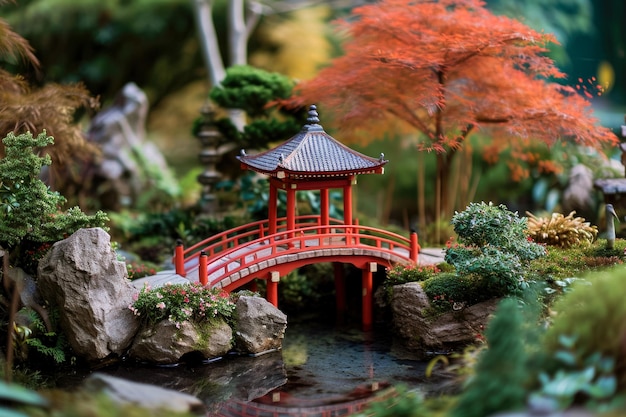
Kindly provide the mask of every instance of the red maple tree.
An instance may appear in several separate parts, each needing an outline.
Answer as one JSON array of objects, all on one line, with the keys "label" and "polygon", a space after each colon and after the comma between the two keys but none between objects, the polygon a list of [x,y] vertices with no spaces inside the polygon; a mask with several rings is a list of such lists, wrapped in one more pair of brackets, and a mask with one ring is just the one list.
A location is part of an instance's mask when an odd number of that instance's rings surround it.
[{"label": "red maple tree", "polygon": [[[566,77],[545,54],[549,43],[558,42],[552,35],[540,33],[513,19],[492,14],[480,0],[383,0],[377,3],[355,8],[349,19],[338,22],[349,37],[344,46],[344,53],[310,80],[299,83],[292,98],[286,102],[286,106],[304,106],[315,103],[326,109],[324,120],[331,118],[333,126],[343,131],[342,137],[363,141],[379,138],[386,132],[403,133],[419,131],[419,150],[437,152],[437,199],[441,204],[436,215],[450,216],[453,209],[447,198],[448,180],[453,159],[470,134],[481,131],[491,139],[488,150],[496,155],[507,149],[516,160],[509,165],[521,176],[535,158],[526,158],[526,149],[539,141],[549,145],[565,140],[596,148],[619,141],[609,129],[597,126],[588,99],[574,89],[555,81]],[[538,168],[548,171],[554,167],[548,161]]]}]

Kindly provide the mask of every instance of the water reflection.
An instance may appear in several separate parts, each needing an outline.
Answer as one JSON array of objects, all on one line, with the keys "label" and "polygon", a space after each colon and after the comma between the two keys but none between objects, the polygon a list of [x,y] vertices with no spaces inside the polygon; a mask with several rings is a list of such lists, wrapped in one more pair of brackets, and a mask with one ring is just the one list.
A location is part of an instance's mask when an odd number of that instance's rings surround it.
[{"label": "water reflection", "polygon": [[248,402],[232,400],[222,405],[218,411],[211,415],[218,417],[256,417],[260,416],[273,417],[322,417],[349,416],[362,411],[372,402],[395,396],[395,388],[387,384],[372,383],[372,385],[356,388],[347,395],[314,399],[302,399],[280,391],[276,391],[272,393]]},{"label": "water reflection", "polygon": [[[98,371],[137,382],[147,383],[194,395],[206,404],[209,416],[342,416],[354,414],[365,407],[374,399],[395,394],[392,387],[402,384],[412,388],[419,388],[427,394],[440,382],[426,379],[424,375],[425,363],[406,356],[393,345],[391,336],[382,328],[368,334],[353,328],[338,328],[326,323],[303,322],[289,324],[282,350],[257,357],[225,357],[220,360],[197,366],[180,365],[175,367],[159,367],[124,364]],[[59,385],[71,386],[67,382]]]}]

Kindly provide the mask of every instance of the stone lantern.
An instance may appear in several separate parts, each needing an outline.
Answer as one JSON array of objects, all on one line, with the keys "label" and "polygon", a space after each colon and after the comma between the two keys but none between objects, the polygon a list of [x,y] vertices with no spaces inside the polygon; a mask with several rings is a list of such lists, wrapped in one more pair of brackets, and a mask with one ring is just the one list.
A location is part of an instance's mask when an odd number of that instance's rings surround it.
[{"label": "stone lantern", "polygon": [[[626,178],[610,178],[606,179],[599,179],[594,182],[594,188],[600,190],[603,194],[605,204],[611,204],[614,208],[617,211],[626,209]],[[626,142],[622,142],[619,146],[622,153],[621,156],[621,162],[626,166]],[[621,133],[624,140],[626,140],[626,125],[621,125]],[[626,122],[626,116],[625,118],[625,124]]]},{"label": "stone lantern", "polygon": [[204,171],[197,176],[197,180],[202,186],[200,204],[204,213],[217,213],[219,206],[217,198],[215,194],[215,187],[221,178],[221,174],[216,170],[216,165],[221,156],[219,148],[223,140],[223,135],[220,133],[215,124],[215,107],[208,102],[201,110],[201,115],[200,124],[196,136],[200,140],[202,148],[199,155],[199,159],[204,167]]}]

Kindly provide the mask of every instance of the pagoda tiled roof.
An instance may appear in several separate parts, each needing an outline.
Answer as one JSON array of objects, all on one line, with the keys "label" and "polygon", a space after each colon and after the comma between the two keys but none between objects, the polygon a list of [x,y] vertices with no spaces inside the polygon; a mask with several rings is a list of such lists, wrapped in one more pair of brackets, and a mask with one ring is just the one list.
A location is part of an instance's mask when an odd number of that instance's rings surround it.
[{"label": "pagoda tiled roof", "polygon": [[253,155],[246,155],[243,149],[238,159],[249,169],[272,176],[277,176],[278,172],[283,172],[286,176],[295,177],[316,177],[352,175],[366,173],[382,173],[382,167],[389,161],[385,160],[383,154],[378,158],[369,157],[354,150],[341,143],[328,134],[319,123],[318,115],[315,106],[310,106],[309,116],[301,131],[285,142],[270,150]]}]

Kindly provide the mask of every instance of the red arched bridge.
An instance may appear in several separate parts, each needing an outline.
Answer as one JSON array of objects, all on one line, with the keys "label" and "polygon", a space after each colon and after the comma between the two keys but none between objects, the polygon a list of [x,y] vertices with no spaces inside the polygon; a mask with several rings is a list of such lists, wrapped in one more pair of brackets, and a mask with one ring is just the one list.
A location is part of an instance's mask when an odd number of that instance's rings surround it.
[{"label": "red arched bridge", "polygon": [[[227,292],[235,290],[257,279],[264,279],[267,283],[267,299],[276,306],[278,285],[281,277],[296,269],[309,264],[329,262],[351,264],[362,270],[363,308],[363,324],[367,329],[372,324],[372,273],[381,265],[388,268],[396,264],[416,265],[418,261],[419,246],[416,232],[408,238],[381,229],[353,224],[347,225],[336,219],[330,219],[327,225],[321,225],[320,216],[295,216],[295,227],[288,226],[285,218],[277,220],[275,233],[268,234],[270,221],[264,220],[244,225],[215,235],[186,249],[181,244],[177,246],[174,260],[177,274],[211,287],[223,288]],[[345,290],[342,277],[336,273],[335,279],[338,311],[345,308]]]}]

